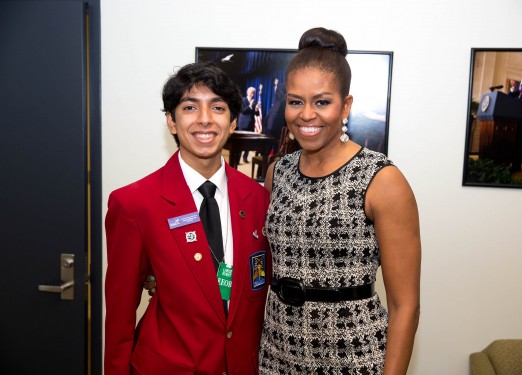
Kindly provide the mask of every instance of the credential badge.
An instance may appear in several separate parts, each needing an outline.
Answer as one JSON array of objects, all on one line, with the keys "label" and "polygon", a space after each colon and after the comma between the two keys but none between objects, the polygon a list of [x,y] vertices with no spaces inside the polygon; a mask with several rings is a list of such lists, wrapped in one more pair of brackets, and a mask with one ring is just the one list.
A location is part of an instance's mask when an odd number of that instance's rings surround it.
[{"label": "credential badge", "polygon": [[266,251],[260,251],[251,255],[249,258],[251,280],[251,284],[252,290],[257,290],[261,289],[265,286],[266,280]]},{"label": "credential badge", "polygon": [[187,243],[198,241],[197,240],[196,232],[195,231],[185,232],[186,235],[186,239]]}]

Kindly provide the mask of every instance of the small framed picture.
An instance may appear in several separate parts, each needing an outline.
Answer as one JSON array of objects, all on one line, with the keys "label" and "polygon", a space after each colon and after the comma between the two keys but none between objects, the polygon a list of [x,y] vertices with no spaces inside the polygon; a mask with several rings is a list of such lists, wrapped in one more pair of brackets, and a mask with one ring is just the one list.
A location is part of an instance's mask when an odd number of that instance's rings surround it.
[{"label": "small framed picture", "polygon": [[463,174],[463,186],[503,187],[510,188],[522,188],[522,88],[521,84],[522,74],[522,49],[472,48],[471,53],[471,60],[469,92],[468,98],[466,139]]}]

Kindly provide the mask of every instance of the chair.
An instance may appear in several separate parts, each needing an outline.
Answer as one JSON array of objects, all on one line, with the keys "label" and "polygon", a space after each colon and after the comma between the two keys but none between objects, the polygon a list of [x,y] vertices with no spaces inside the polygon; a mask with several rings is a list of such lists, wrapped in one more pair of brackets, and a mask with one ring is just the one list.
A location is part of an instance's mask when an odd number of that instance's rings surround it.
[{"label": "chair", "polygon": [[518,375],[522,374],[522,339],[502,339],[500,340],[495,340],[484,349],[482,351],[470,354],[470,375]]},{"label": "chair", "polygon": [[259,167],[257,168],[262,168],[263,164],[263,155],[259,155],[261,154],[257,155],[254,155],[251,160],[252,165],[251,176],[253,179],[254,177],[254,173],[256,164]]},{"label": "chair", "polygon": [[[285,125],[281,130],[281,133],[279,141],[276,145],[278,145],[278,151],[270,156],[268,162],[269,165],[281,157],[298,149],[297,143],[294,139],[290,138],[290,133]],[[255,155],[252,159],[252,166],[251,177],[254,178],[254,173],[256,164],[260,168],[262,168],[264,160],[262,155]],[[258,175],[260,174],[258,169]],[[262,176],[263,178],[266,176]]]}]

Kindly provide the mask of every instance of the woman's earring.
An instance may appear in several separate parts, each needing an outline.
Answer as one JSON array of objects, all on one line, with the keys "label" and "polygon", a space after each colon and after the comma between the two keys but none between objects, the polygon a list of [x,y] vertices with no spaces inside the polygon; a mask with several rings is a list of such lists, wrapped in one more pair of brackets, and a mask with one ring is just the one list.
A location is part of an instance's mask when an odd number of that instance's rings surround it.
[{"label": "woman's earring", "polygon": [[348,130],[347,123],[348,125],[348,119],[346,118],[345,117],[342,121],[343,127],[342,125],[341,131],[342,129],[342,134],[340,137],[340,141],[343,143],[345,143],[349,141],[349,137],[346,133]]}]

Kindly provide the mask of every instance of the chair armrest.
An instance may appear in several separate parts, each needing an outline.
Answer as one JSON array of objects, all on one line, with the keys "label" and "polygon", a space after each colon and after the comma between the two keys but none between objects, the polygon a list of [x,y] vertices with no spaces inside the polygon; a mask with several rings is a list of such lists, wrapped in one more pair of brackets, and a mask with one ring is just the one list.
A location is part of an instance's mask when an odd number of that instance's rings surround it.
[{"label": "chair armrest", "polygon": [[495,375],[495,371],[490,361],[490,360],[486,353],[480,352],[470,354],[470,375]]}]

